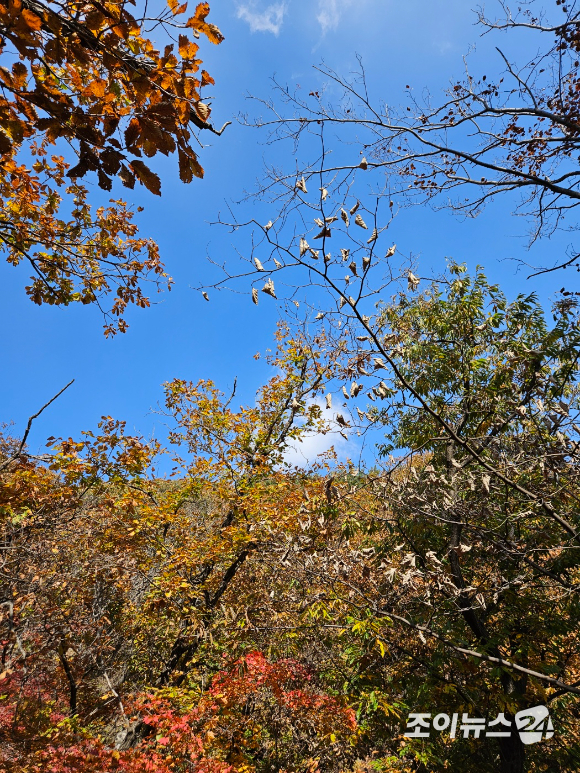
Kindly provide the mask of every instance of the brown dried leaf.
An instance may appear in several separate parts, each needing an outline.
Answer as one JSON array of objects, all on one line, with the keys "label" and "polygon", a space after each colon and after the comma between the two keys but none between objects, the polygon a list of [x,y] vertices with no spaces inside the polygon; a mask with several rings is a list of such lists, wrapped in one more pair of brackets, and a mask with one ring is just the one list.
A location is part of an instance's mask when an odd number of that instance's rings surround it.
[{"label": "brown dried leaf", "polygon": [[161,182],[159,177],[147,167],[145,163],[139,160],[133,160],[129,166],[137,178],[149,191],[155,195],[161,195]]}]

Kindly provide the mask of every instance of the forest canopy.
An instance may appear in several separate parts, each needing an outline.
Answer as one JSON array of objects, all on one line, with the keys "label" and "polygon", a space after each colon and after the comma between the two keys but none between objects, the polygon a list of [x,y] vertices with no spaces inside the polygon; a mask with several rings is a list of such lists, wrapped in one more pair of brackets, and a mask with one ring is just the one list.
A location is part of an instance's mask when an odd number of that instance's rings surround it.
[{"label": "forest canopy", "polygon": [[[33,415],[21,436],[8,426],[0,437],[1,596],[0,767],[8,773],[142,773],[420,773],[455,770],[471,773],[567,773],[580,765],[580,606],[580,395],[578,381],[580,310],[576,288],[566,285],[548,304],[523,280],[517,292],[502,289],[485,268],[450,259],[427,279],[417,258],[401,255],[394,239],[400,209],[443,201],[475,218],[489,198],[522,194],[537,240],[564,228],[575,230],[579,11],[558,1],[538,16],[528,4],[515,16],[500,2],[501,19],[478,18],[489,34],[522,29],[548,42],[522,69],[503,57],[506,77],[493,83],[485,76],[454,82],[443,104],[396,110],[370,100],[363,69],[351,80],[324,68],[330,93],[279,90],[252,122],[280,141],[280,162],[261,179],[256,197],[270,221],[254,216],[247,201],[219,219],[235,240],[237,255],[213,265],[212,283],[199,286],[204,304],[223,289],[239,291],[256,314],[278,301],[274,348],[264,356],[269,376],[250,401],[209,379],[167,379],[158,411],[166,436],[140,435],[111,415],[77,437],[49,437],[41,454],[29,445],[30,427],[61,393]],[[34,193],[31,208],[55,208],[38,219],[18,220],[21,204],[6,202],[6,247],[17,263],[37,244],[40,301],[98,303],[117,281],[117,330],[128,302],[147,305],[139,287],[148,270],[165,278],[155,244],[135,236],[126,204],[114,201],[106,231],[92,219],[85,174],[108,192],[114,178],[159,194],[161,180],[141,159],[177,153],[182,182],[201,175],[191,127],[215,132],[200,91],[213,81],[196,57],[199,33],[215,44],[223,40],[204,2],[192,13],[173,2],[151,22],[146,5],[138,14],[124,4],[46,4],[25,0],[6,7],[4,37],[19,54],[12,67],[3,51],[5,188],[13,192],[15,175]],[[306,465],[296,465],[294,451],[314,437],[330,437],[335,444]],[[355,436],[371,450],[357,459],[338,455],[339,443]],[[89,230],[55,220],[61,194]],[[537,269],[551,274],[578,262],[573,251]],[[64,140],[76,155],[75,167],[48,149]],[[126,249],[149,251],[149,262],[125,263]],[[178,46],[160,53],[156,39],[177,34]],[[532,739],[528,719],[541,714],[540,739]],[[104,253],[89,232],[95,226],[103,236]],[[113,240],[119,261],[108,275]],[[17,168],[17,153],[37,158]]]},{"label": "forest canopy", "polygon": [[[577,757],[578,627],[578,389],[574,377],[579,335],[576,310],[558,308],[550,325],[533,295],[509,300],[480,273],[471,278],[461,266],[451,266],[446,283],[403,295],[380,309],[377,336],[394,348],[391,368],[372,366],[371,354],[319,333],[316,343],[282,326],[271,363],[279,373],[259,392],[256,405],[234,409],[213,383],[168,382],[164,409],[171,428],[169,452],[178,466],[170,479],[157,478],[154,468],[161,446],[126,434],[123,424],[109,419],[81,440],[53,440],[47,463],[22,454],[16,441],[4,440],[2,469],[6,583],[13,593],[4,606],[3,763],[8,770],[187,770],[193,761],[198,770],[372,770],[376,760],[387,770],[435,769],[441,759],[467,771],[524,763],[524,748],[516,734],[494,746],[468,739],[404,740],[402,722],[420,704],[442,712],[511,717],[529,705],[548,704],[559,732],[547,745],[552,770],[571,770]],[[371,470],[324,460],[308,473],[285,465],[283,450],[309,432],[332,429],[316,398],[333,390],[337,379],[345,380],[361,426],[378,424],[389,437]],[[546,747],[525,749],[525,770],[542,770]]]}]

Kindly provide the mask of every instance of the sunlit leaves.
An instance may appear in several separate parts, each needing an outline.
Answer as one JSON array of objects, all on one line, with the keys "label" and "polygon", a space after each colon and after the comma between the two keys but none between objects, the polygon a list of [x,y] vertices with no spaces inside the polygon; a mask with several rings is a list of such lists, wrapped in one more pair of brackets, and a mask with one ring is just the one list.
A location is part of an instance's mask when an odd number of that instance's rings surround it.
[{"label": "sunlit leaves", "polygon": [[[207,122],[210,109],[201,102],[201,89],[215,82],[205,70],[200,72],[199,44],[192,39],[202,34],[214,44],[224,39],[216,26],[208,23],[209,5],[201,2],[192,16],[186,17],[187,3],[169,2],[173,25],[180,29],[176,54],[171,43],[160,53],[128,6],[88,4],[79,9],[69,2],[57,7],[36,3],[23,8],[21,2],[0,3],[0,18],[4,32],[2,47],[7,66],[0,68],[0,78],[6,88],[0,100],[0,153],[4,156],[0,184],[1,237],[8,261],[14,265],[26,262],[33,270],[32,284],[26,289],[34,302],[66,305],[72,302],[99,303],[115,288],[118,296],[106,313],[106,335],[127,329],[122,314],[128,304],[149,305],[141,287],[151,273],[165,285],[169,284],[152,241],[135,238],[136,229],[124,204],[115,200],[104,218],[102,209],[92,212],[81,180],[93,177],[104,191],[112,191],[116,177],[129,189],[137,182],[157,196],[161,193],[161,179],[143,158],[179,153],[179,177],[185,184],[204,175],[193,142],[192,114]],[[69,162],[56,155],[49,159],[50,146],[61,143],[75,152],[77,161]],[[17,154],[26,147],[33,158],[33,167],[18,163]],[[157,29],[161,32],[168,20],[160,14]],[[68,206],[71,212],[60,220],[58,212]]]}]

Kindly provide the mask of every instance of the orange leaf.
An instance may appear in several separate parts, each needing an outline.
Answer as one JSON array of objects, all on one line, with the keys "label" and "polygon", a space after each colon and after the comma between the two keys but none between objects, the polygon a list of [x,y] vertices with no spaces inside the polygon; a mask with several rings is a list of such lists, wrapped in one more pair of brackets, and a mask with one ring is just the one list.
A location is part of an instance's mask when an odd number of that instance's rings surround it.
[{"label": "orange leaf", "polygon": [[130,122],[125,132],[125,142],[128,149],[135,144],[137,140],[141,133],[141,127],[137,118],[133,118]]},{"label": "orange leaf", "polygon": [[224,37],[219,29],[216,25],[206,23],[205,20],[210,11],[209,3],[200,3],[197,7],[194,16],[187,21],[186,26],[194,29],[206,35],[206,36],[212,43],[217,44],[221,43],[224,39]]},{"label": "orange leaf", "polygon": [[168,5],[174,16],[183,13],[187,8],[187,1],[181,5],[178,4],[178,0],[168,0]]},{"label": "orange leaf", "polygon": [[209,74],[206,70],[202,70],[201,77],[202,75],[201,86],[205,86],[211,84],[211,85],[215,85],[215,81]]},{"label": "orange leaf", "polygon": [[42,21],[40,17],[34,13],[26,9],[22,9],[21,15],[24,20],[29,28],[35,31],[41,30]]},{"label": "orange leaf", "polygon": [[12,87],[12,77],[8,70],[4,67],[0,67],[0,80],[10,87],[11,85]]},{"label": "orange leaf", "polygon": [[206,104],[201,102],[197,102],[195,106],[196,111],[198,115],[202,121],[207,122],[211,114],[211,108]]},{"label": "orange leaf", "polygon": [[179,34],[179,53],[183,59],[193,59],[200,47],[195,43],[189,40],[189,38],[185,35]]},{"label": "orange leaf", "polygon": [[25,65],[20,62],[15,62],[12,67],[12,71],[14,80],[14,84],[17,88],[21,89],[25,87],[28,75],[28,71]]},{"label": "orange leaf", "polygon": [[95,79],[90,83],[89,87],[85,90],[85,94],[94,96],[98,98],[101,98],[105,96],[107,84],[105,80],[99,79]]}]

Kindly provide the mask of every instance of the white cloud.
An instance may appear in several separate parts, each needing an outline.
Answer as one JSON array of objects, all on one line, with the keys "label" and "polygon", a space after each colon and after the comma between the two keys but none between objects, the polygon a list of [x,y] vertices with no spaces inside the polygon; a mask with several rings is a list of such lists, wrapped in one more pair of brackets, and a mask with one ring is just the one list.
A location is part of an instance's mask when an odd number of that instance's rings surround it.
[{"label": "white cloud", "polygon": [[[290,0],[283,0],[265,5],[264,0],[249,0],[237,6],[237,17],[249,24],[251,32],[270,32],[277,36],[281,29],[289,8]],[[355,7],[354,0],[318,0],[316,18],[321,28],[323,34],[336,30],[345,12]],[[310,1],[303,6],[310,8]],[[296,11],[296,2],[293,7]]]},{"label": "white cloud", "polygon": [[245,21],[249,24],[251,32],[270,32],[277,36],[279,33],[288,7],[286,2],[273,3],[265,7],[254,0],[249,0],[249,2],[238,6],[237,13],[237,17]]},{"label": "white cloud", "polygon": [[[303,436],[302,442],[296,442],[288,447],[284,455],[284,461],[294,466],[305,467],[309,466],[316,462],[318,457],[333,446],[339,461],[344,461],[348,458],[356,458],[359,453],[358,444],[351,438],[346,439],[338,433],[339,427],[335,420],[337,410],[327,411],[324,400],[318,399],[309,402],[318,404],[323,411],[324,418],[332,425],[332,431],[326,434],[314,433]],[[348,413],[344,417],[348,419]]]},{"label": "white cloud", "polygon": [[353,6],[353,0],[318,0],[318,10],[317,19],[322,29],[323,34],[336,29],[344,12]]}]

